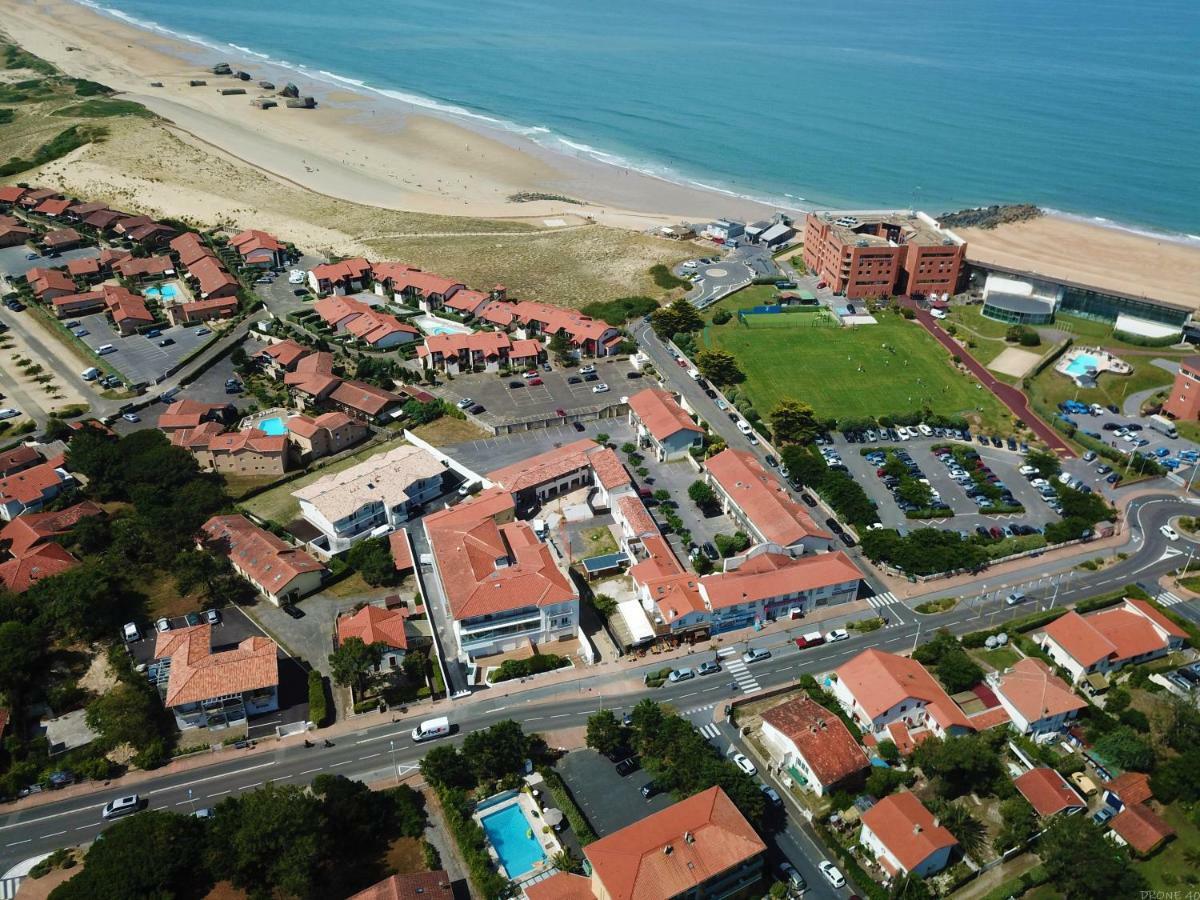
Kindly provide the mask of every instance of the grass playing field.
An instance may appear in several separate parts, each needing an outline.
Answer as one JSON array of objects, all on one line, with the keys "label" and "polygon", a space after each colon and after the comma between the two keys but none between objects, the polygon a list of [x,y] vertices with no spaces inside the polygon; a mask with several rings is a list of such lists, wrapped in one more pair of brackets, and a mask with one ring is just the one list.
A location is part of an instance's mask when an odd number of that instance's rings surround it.
[{"label": "grass playing field", "polygon": [[[960,415],[992,429],[1012,422],[1007,410],[973,378],[956,370],[945,350],[917,324],[892,313],[882,313],[877,325],[848,327],[812,325],[812,314],[780,315],[768,327],[740,326],[736,317],[727,325],[707,327],[703,339],[706,346],[722,348],[735,356],[746,375],[744,389],[757,410],[764,416],[781,400],[790,398],[810,404],[820,417],[855,418],[902,414],[928,406],[935,414]],[[784,327],[783,319],[796,322],[795,327]]]}]

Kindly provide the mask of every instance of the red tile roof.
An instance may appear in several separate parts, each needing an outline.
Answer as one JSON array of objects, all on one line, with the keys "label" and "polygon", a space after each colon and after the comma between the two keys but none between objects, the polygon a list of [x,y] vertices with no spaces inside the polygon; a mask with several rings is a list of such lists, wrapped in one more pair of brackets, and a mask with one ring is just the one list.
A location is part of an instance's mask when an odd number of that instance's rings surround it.
[{"label": "red tile roof", "polygon": [[39,580],[59,574],[78,565],[78,561],[65,549],[57,543],[49,542],[32,547],[0,564],[0,581],[6,589],[14,593],[23,593]]},{"label": "red tile roof", "polygon": [[66,267],[69,275],[75,277],[80,277],[90,275],[99,274],[101,268],[99,259],[92,257],[69,260]]},{"label": "red tile roof", "polygon": [[13,204],[21,200],[29,191],[29,189],[13,185],[0,186],[0,202]]},{"label": "red tile roof", "polygon": [[1123,803],[1128,804],[1144,803],[1153,797],[1149,776],[1144,773],[1130,771],[1123,773],[1105,784],[1105,788],[1120,798]]},{"label": "red tile roof", "polygon": [[661,442],[681,431],[686,431],[696,434],[702,434],[703,430],[685,412],[670,392],[657,388],[647,388],[629,397],[628,402],[629,407],[653,437]]},{"label": "red tile roof", "polygon": [[544,303],[529,301],[520,301],[514,305],[513,313],[518,320],[524,323],[536,322],[544,333],[551,335],[563,331],[572,342],[580,344],[587,340],[599,341],[614,328],[603,321],[593,319],[576,311]]},{"label": "red tile roof", "polygon": [[244,259],[259,255],[273,257],[276,253],[285,249],[284,245],[273,236],[265,232],[256,230],[245,230],[231,238],[230,243]]},{"label": "red tile roof", "polygon": [[350,615],[340,616],[337,621],[337,631],[339,643],[343,643],[350,638],[357,637],[365,644],[381,643],[390,648],[403,650],[408,648],[408,640],[405,627],[405,616],[399,612],[369,605]]},{"label": "red tile roof", "polygon": [[514,500],[502,489],[492,488],[457,506],[426,516],[424,524],[453,617],[458,620],[530,606],[540,607],[572,600],[576,595],[573,587],[555,561],[549,546],[539,541],[527,522],[498,523],[498,518],[511,516]]},{"label": "red tile roof", "polygon": [[347,259],[339,262],[319,265],[312,269],[311,274],[319,281],[327,281],[335,285],[360,279],[372,271],[371,263],[362,257]]},{"label": "red tile roof", "polygon": [[63,510],[26,514],[13,519],[0,530],[0,545],[7,545],[7,549],[14,555],[20,555],[36,545],[69,532],[78,522],[84,518],[103,514],[103,509],[91,501],[83,501]]},{"label": "red tile roof", "polygon": [[198,261],[205,258],[216,259],[215,254],[195,232],[185,232],[170,241],[168,246],[180,257],[180,261],[184,266],[189,268]]},{"label": "red tile roof", "polygon": [[170,404],[160,416],[158,422],[158,427],[164,431],[180,428],[195,428],[205,421],[214,417],[214,414],[226,409],[227,404],[217,403],[209,403],[188,399],[181,399]]},{"label": "red tile roof", "polygon": [[757,564],[707,576],[702,579],[705,594],[714,609],[750,602],[764,601],[791,594],[860,580],[863,576],[843,551],[794,558],[781,554],[762,554],[753,561]]},{"label": "red tile roof", "polygon": [[262,350],[259,355],[266,355],[285,368],[291,368],[301,359],[313,353],[312,349],[304,346],[290,338],[269,345]]},{"label": "red tile roof", "polygon": [[1126,607],[1144,616],[1172,637],[1187,639],[1187,632],[1148,602],[1135,598],[1128,597],[1123,599]]},{"label": "red tile roof", "polygon": [[644,584],[647,595],[655,604],[665,624],[670,625],[679,619],[695,613],[706,614],[709,610],[700,591],[700,579],[692,573],[682,572],[676,574],[648,579]]},{"label": "red tile roof", "polygon": [[63,480],[52,464],[48,461],[0,479],[0,503],[6,504],[15,500],[25,506],[29,506],[42,500],[50,490],[62,484]]},{"label": "red tile roof", "polygon": [[463,283],[399,263],[382,262],[375,264],[372,268],[373,277],[376,281],[384,283],[397,293],[402,293],[410,289],[425,297],[436,294],[444,296],[464,287]]},{"label": "red tile roof", "polygon": [[330,399],[371,417],[379,415],[390,406],[401,402],[403,398],[399,395],[376,386],[357,381],[342,381],[330,395]]},{"label": "red tile roof", "polygon": [[628,474],[613,451],[602,447],[589,439],[581,439],[489,473],[488,479],[514,493],[549,482],[579,470],[590,467],[594,469],[598,482],[608,489],[631,482]]},{"label": "red tile roof", "polygon": [[996,690],[1029,722],[1077,711],[1086,707],[1086,702],[1076,695],[1068,684],[1054,674],[1053,670],[1040,659],[1029,657],[1020,660],[1001,676]]},{"label": "red tile roof", "polygon": [[41,202],[33,211],[37,213],[49,216],[58,216],[66,212],[73,202],[72,200],[50,198]]},{"label": "red tile roof", "polygon": [[1040,816],[1050,816],[1072,808],[1086,808],[1086,803],[1071,787],[1059,772],[1047,767],[1040,767],[1029,770],[1013,780],[1014,785]]},{"label": "red tile roof", "polygon": [[0,453],[0,477],[5,477],[16,472],[26,469],[43,461],[43,457],[34,447],[22,444],[8,451]]},{"label": "red tile roof", "polygon": [[885,797],[861,815],[863,826],[868,827],[908,872],[919,866],[934,853],[944,848],[957,846],[957,841],[947,829],[936,823],[933,815],[913,793],[906,791]]},{"label": "red tile roof", "polygon": [[870,762],[841,719],[807,697],[793,699],[763,712],[762,719],[780,732],[795,745],[797,750],[822,785],[833,785],[868,768]]},{"label": "red tile roof", "polygon": [[42,297],[48,290],[64,291],[68,293],[73,293],[77,290],[74,281],[64,273],[58,270],[41,268],[29,270],[26,276],[31,288],[36,295]]},{"label": "red tile roof", "polygon": [[655,522],[639,497],[632,494],[622,495],[617,500],[617,505],[621,514],[628,523],[633,536],[657,535],[659,531]]},{"label": "red tile roof", "polygon": [[721,488],[745,514],[767,541],[788,547],[807,537],[830,539],[831,535],[819,528],[802,506],[790,497],[774,476],[770,475],[750,452],[729,448],[707,459],[705,466],[713,478]]},{"label": "red tile roof", "polygon": [[411,571],[415,568],[406,528],[400,528],[389,535],[389,548],[397,571],[404,572]]},{"label": "red tile roof", "polygon": [[211,650],[211,625],[202,624],[158,633],[154,654],[155,659],[171,657],[171,664],[165,700],[165,706],[171,707],[203,701],[225,695],[263,689],[279,685],[278,664],[275,644],[265,637],[253,636],[241,642],[235,649],[218,652]]},{"label": "red tile roof", "polygon": [[1084,617],[1072,610],[1044,627],[1044,632],[1065,650],[1081,666],[1088,667],[1105,659],[1122,660],[1165,649],[1171,640],[1179,641],[1186,637],[1185,633],[1157,610],[1142,601],[1127,598],[1122,606],[1103,610]]},{"label": "red tile roof", "polygon": [[590,879],[581,875],[560,871],[547,878],[528,885],[523,889],[527,900],[596,900],[592,891]]},{"label": "red tile roof", "polygon": [[41,239],[41,243],[49,247],[61,247],[72,244],[77,244],[81,241],[81,237],[77,231],[73,228],[65,228],[48,232],[42,235]]},{"label": "red tile roof", "polygon": [[835,670],[838,678],[872,719],[911,698],[924,701],[931,713],[938,707],[940,723],[970,728],[969,721],[941,686],[920,663],[915,660],[872,648],[862,652]]},{"label": "red tile roof", "polygon": [[509,336],[502,332],[481,331],[472,333],[453,333],[429,335],[425,337],[423,346],[418,351],[421,357],[440,352],[444,356],[458,356],[466,352],[482,354],[485,359],[498,358],[511,349],[512,342]]},{"label": "red tile roof", "polygon": [[174,273],[174,262],[168,256],[157,256],[141,258],[131,256],[120,259],[113,264],[113,269],[124,278],[149,277],[155,277]]},{"label": "red tile roof", "polygon": [[202,532],[208,544],[226,554],[234,565],[268,593],[275,594],[285,590],[294,579],[304,574],[324,571],[324,566],[305,552],[293,546],[272,533],[255,525],[240,515],[226,515],[211,517],[202,527]]},{"label": "red tile roof", "polygon": [[765,844],[720,787],[712,787],[587,845],[585,853],[610,900],[660,900],[681,895],[765,852]]},{"label": "red tile roof", "polygon": [[204,295],[212,294],[220,290],[226,290],[231,287],[236,288],[238,284],[237,280],[229,273],[215,257],[203,257],[188,265],[189,274],[197,279],[200,292]]},{"label": "red tile roof", "polygon": [[444,302],[447,307],[471,314],[475,313],[483,304],[489,301],[489,295],[478,291],[466,289],[460,289]]},{"label": "red tile roof", "polygon": [[1110,828],[1119,836],[1139,855],[1147,855],[1176,833],[1169,824],[1145,805],[1138,803],[1128,805],[1109,821]]},{"label": "red tile roof", "polygon": [[355,336],[374,345],[398,332],[415,336],[421,334],[416,328],[389,314],[376,310],[366,303],[350,297],[333,295],[317,300],[313,308],[327,324],[342,327]]},{"label": "red tile roof", "polygon": [[347,900],[440,900],[453,900],[454,893],[450,879],[445,871],[437,870],[400,875],[394,875],[352,896]]}]

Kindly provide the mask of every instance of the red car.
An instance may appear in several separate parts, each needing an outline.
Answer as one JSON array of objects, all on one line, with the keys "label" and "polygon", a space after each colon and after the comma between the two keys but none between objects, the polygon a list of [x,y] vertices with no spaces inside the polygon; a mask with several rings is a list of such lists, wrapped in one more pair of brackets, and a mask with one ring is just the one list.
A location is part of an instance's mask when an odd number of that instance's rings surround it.
[{"label": "red car", "polygon": [[818,289],[822,289],[827,287],[827,283],[824,281],[820,281],[817,285]]},{"label": "red car", "polygon": [[555,409],[555,414],[558,416],[566,416],[565,410],[561,408]]},{"label": "red car", "polygon": [[542,385],[544,381],[539,377],[535,377],[528,380],[527,384],[531,386]]},{"label": "red car", "polygon": [[825,643],[825,637],[820,633],[811,633],[795,639],[796,646],[801,650],[821,645]]}]

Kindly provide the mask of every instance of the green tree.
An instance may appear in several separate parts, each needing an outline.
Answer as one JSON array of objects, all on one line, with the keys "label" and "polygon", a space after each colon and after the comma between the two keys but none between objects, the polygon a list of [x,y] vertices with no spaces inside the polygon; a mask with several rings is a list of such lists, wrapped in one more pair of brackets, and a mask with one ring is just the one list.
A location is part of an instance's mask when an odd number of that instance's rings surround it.
[{"label": "green tree", "polygon": [[972,660],[966,652],[960,649],[957,653],[949,654],[940,661],[935,668],[936,675],[948,692],[952,694],[968,690],[983,680],[984,674],[982,668]]},{"label": "green tree", "polygon": [[411,684],[422,685],[426,684],[429,661],[423,651],[414,649],[407,652],[402,661],[401,666],[406,678]]},{"label": "green tree", "polygon": [[666,340],[679,333],[688,333],[696,331],[703,327],[703,321],[697,310],[684,300],[680,299],[675,301],[668,306],[657,309],[651,313],[651,325],[656,335],[661,340]]},{"label": "green tree", "polygon": [[880,758],[892,765],[898,764],[900,758],[900,752],[896,744],[891,739],[884,739],[878,743],[876,750]]},{"label": "green tree", "polygon": [[454,789],[469,789],[475,786],[475,778],[470,765],[463,755],[453,745],[439,744],[430,750],[421,760],[420,767],[422,775],[433,785]]},{"label": "green tree", "polygon": [[896,769],[873,767],[866,780],[865,789],[868,794],[877,798],[888,796],[910,780],[910,775],[900,770]]},{"label": "green tree", "polygon": [[808,448],[797,445],[782,447],[781,454],[784,464],[789,468],[789,478],[801,484],[819,489],[825,478],[829,473],[828,467],[823,458],[812,452]]},{"label": "green tree", "polygon": [[226,799],[218,807],[211,825],[211,836],[207,858],[210,869],[219,877],[227,878],[253,895],[266,897],[276,892],[286,897],[309,897],[317,878],[322,856],[322,822],[320,801],[301,786],[268,784],[260,789]]},{"label": "green tree", "polygon": [[156,898],[204,896],[211,888],[213,880],[202,863],[205,843],[204,824],[195,818],[161,810],[149,810],[114,823],[103,832],[104,840],[93,843],[87,854],[86,866],[68,881],[54,889],[50,895],[55,900],[124,900],[131,897]]},{"label": "green tree", "polygon": [[1025,455],[1025,463],[1038,470],[1039,475],[1048,480],[1057,477],[1061,471],[1061,462],[1057,455],[1046,451],[1032,450]]},{"label": "green tree", "polygon": [[965,807],[959,804],[944,802],[935,805],[942,824],[958,841],[965,854],[977,858],[986,849],[988,841],[987,830],[983,822],[971,815]]},{"label": "green tree", "polygon": [[347,552],[345,558],[349,565],[359,572],[368,584],[375,587],[397,585],[400,580],[387,537],[375,537],[358,541]]},{"label": "green tree", "polygon": [[1051,883],[1070,900],[1090,900],[1097,897],[1137,897],[1144,885],[1144,879],[1132,867],[1127,852],[1107,839],[1102,829],[1086,816],[1056,816],[1038,841],[1038,854]]},{"label": "green tree", "polygon": [[550,353],[561,363],[572,358],[572,349],[571,344],[564,331],[560,331],[554,333],[549,342],[548,348]]},{"label": "green tree", "polygon": [[110,746],[128,744],[141,750],[160,735],[159,719],[162,709],[159,698],[149,682],[144,680],[140,682],[120,682],[87,705],[85,716],[88,725],[100,734],[104,742]]},{"label": "green tree", "polygon": [[1097,752],[1123,769],[1130,769],[1142,772],[1149,772],[1154,768],[1155,756],[1153,749],[1147,740],[1128,726],[1120,726],[1096,741]]},{"label": "green tree", "polygon": [[360,697],[368,688],[373,678],[375,668],[380,664],[385,646],[380,643],[365,644],[360,638],[351,637],[341,642],[340,646],[328,657],[334,681],[341,685],[353,688]]},{"label": "green tree", "polygon": [[717,496],[714,490],[705,482],[700,480],[696,480],[688,487],[688,495],[695,505],[703,509],[712,508],[717,502]]},{"label": "green tree", "polygon": [[1170,695],[1165,704],[1166,710],[1163,725],[1163,737],[1168,746],[1181,753],[1200,746],[1200,710],[1190,700]]},{"label": "green tree", "polygon": [[988,793],[1002,772],[998,753],[988,740],[988,736],[972,734],[939,740],[929,739],[918,745],[913,754],[914,761],[930,779],[936,778],[939,793],[950,800],[969,792]]},{"label": "green tree", "polygon": [[34,627],[15,621],[7,621],[0,625],[0,690],[9,695],[9,700],[13,701],[22,694],[36,674],[36,668],[45,653],[45,646],[41,635]]},{"label": "green tree", "polygon": [[1038,829],[1038,821],[1036,813],[1032,806],[1021,796],[1014,796],[1000,804],[1000,809],[1003,825],[994,842],[995,849],[1001,853],[1022,845],[1036,834]]},{"label": "green tree", "polygon": [[486,729],[472,732],[464,739],[462,753],[469,762],[476,777],[480,781],[497,780],[507,775],[520,772],[530,752],[530,742],[518,723],[512,720],[504,720]]},{"label": "green tree", "polygon": [[589,716],[587,723],[586,745],[602,754],[609,755],[616,751],[624,742],[624,736],[622,727],[616,716],[611,710],[603,709]]},{"label": "green tree", "polygon": [[769,414],[768,418],[776,441],[783,444],[810,444],[822,430],[812,407],[794,400],[786,399],[779,402]]},{"label": "green tree", "polygon": [[888,897],[894,900],[931,900],[934,896],[924,879],[919,876],[910,873],[906,873],[893,881],[888,891]]},{"label": "green tree", "polygon": [[745,376],[740,369],[734,356],[727,351],[715,350],[703,350],[696,354],[695,361],[697,368],[705,378],[720,386],[735,384],[743,380]]}]

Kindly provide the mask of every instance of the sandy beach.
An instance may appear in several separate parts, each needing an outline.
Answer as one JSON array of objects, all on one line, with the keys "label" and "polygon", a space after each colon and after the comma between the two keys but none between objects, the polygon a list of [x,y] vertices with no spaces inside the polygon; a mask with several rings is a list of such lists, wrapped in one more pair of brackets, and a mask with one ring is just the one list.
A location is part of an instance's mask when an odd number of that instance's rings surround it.
[{"label": "sandy beach", "polygon": [[1195,287],[1200,281],[1200,246],[1051,214],[1024,222],[999,226],[993,229],[953,229],[968,243],[967,260],[991,264],[1087,286],[1104,288],[1137,297],[1145,297],[1194,309],[1200,308],[1200,295]]},{"label": "sandy beach", "polygon": [[[286,181],[327,196],[380,207],[446,215],[522,219],[542,226],[544,219],[564,219],[567,224],[591,220],[620,227],[640,229],[681,219],[766,215],[772,210],[751,202],[678,185],[627,170],[556,154],[518,137],[434,117],[390,99],[338,89],[319,81],[304,82],[296,73],[264,65],[262,61],[214,51],[142,29],[66,0],[0,0],[3,27],[17,43],[71,75],[105,83],[173,123],[181,132]],[[270,95],[256,86],[261,77],[280,85],[289,80],[320,101],[317,110],[257,109],[250,102],[256,95]],[[208,74],[207,67],[222,61],[253,74],[255,82]],[[582,203],[548,200],[514,203],[507,198],[521,192],[562,195]],[[247,95],[221,96],[219,87],[246,87]],[[206,86],[189,87],[191,79],[206,79]]]}]

